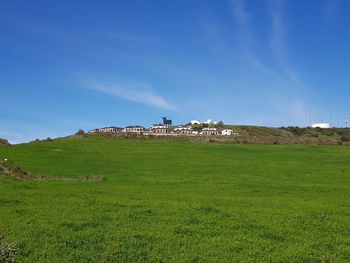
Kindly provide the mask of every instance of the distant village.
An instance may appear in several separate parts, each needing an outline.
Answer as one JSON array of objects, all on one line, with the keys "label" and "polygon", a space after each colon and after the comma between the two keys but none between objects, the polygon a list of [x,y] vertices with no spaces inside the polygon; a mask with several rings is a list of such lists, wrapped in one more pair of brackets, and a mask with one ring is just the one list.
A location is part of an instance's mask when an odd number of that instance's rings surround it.
[{"label": "distant village", "polygon": [[142,126],[136,125],[129,126],[125,127],[111,127],[97,128],[89,131],[89,133],[132,133],[139,134],[170,135],[196,135],[213,136],[217,135],[228,136],[238,136],[238,133],[232,129],[224,127],[224,123],[221,121],[219,122],[208,119],[207,121],[193,120],[186,125],[172,126],[172,120],[166,117],[162,117],[162,123],[153,124],[150,128],[146,128]]}]

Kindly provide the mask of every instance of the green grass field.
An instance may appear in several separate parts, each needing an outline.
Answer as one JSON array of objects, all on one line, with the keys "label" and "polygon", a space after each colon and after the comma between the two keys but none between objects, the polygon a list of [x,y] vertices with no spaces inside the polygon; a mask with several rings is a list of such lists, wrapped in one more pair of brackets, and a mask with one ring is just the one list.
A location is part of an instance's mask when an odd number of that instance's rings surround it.
[{"label": "green grass field", "polygon": [[26,181],[0,176],[0,232],[10,242],[15,243],[18,251],[16,257],[19,262],[350,262],[350,146],[236,145],[153,140],[116,140],[105,138],[82,138],[20,145],[0,148],[0,158],[6,158],[34,174],[56,177],[79,178],[83,176],[102,176],[106,179],[100,182],[75,180],[62,181],[58,180]]}]

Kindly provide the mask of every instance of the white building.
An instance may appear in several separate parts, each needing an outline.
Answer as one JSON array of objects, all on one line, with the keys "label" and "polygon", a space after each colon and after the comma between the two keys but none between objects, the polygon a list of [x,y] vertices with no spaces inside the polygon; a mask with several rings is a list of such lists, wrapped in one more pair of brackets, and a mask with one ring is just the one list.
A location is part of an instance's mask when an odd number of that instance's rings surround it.
[{"label": "white building", "polygon": [[123,128],[115,127],[111,126],[113,127],[107,127],[94,129],[89,131],[89,133],[115,133],[122,132],[123,130]]},{"label": "white building", "polygon": [[189,126],[180,126],[174,129],[175,134],[176,133],[181,134],[191,134],[192,132],[192,128]]},{"label": "white building", "polygon": [[160,124],[154,124],[150,129],[150,130],[152,133],[163,134],[167,134],[168,132],[168,127],[164,125]]},{"label": "white building", "polygon": [[218,130],[215,128],[203,128],[200,133],[200,134],[205,135],[218,135]]},{"label": "white building", "polygon": [[87,132],[89,133],[98,133],[99,129],[94,129],[89,131]]},{"label": "white building", "polygon": [[217,124],[217,122],[210,119],[206,120],[208,121],[193,120],[190,122],[192,126],[193,125],[200,125],[202,124],[215,125]]},{"label": "white building", "polygon": [[209,119],[205,122],[204,121],[205,124],[212,125],[217,125],[217,121],[216,121]]},{"label": "white building", "polygon": [[135,125],[133,126],[128,126],[123,129],[123,132],[130,133],[143,133],[145,130],[145,128],[141,126]]},{"label": "white building", "polygon": [[312,128],[317,128],[328,129],[332,128],[330,124],[328,123],[314,123],[316,124],[312,124],[311,127]]},{"label": "white building", "polygon": [[235,132],[231,129],[225,129],[221,131],[221,135],[228,136],[237,136],[238,134],[239,133]]},{"label": "white building", "polygon": [[202,124],[202,122],[198,120],[193,120],[189,123],[191,123],[191,125],[198,125]]}]

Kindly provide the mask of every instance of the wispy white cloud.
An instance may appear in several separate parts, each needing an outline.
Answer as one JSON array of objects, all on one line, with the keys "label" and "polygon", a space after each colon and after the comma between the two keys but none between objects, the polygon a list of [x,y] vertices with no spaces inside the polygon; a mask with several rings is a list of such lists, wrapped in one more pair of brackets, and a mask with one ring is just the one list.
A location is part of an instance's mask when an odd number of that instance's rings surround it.
[{"label": "wispy white cloud", "polygon": [[325,9],[325,16],[328,18],[332,17],[336,14],[340,7],[343,1],[344,0],[329,0],[326,2]]},{"label": "wispy white cloud", "polygon": [[268,118],[279,119],[288,119],[300,123],[305,117],[307,112],[307,108],[303,90],[306,86],[295,71],[289,64],[288,39],[288,31],[285,22],[285,16],[286,4],[284,0],[270,0],[271,20],[270,36],[268,44],[271,47],[272,53],[269,57],[275,57],[275,63],[271,62],[267,63],[257,55],[257,45],[261,46],[261,42],[258,42],[257,35],[254,30],[253,16],[249,11],[242,0],[232,0],[233,16],[238,27],[239,40],[240,44],[240,55],[254,68],[260,71],[264,75],[261,75],[262,78],[269,81],[269,83],[262,83],[261,86],[266,88],[266,92],[264,99],[268,105],[272,115]]},{"label": "wispy white cloud", "polygon": [[233,16],[238,27],[239,39],[240,45],[240,49],[239,54],[243,57],[255,68],[261,71],[261,72],[269,74],[279,78],[283,77],[275,70],[271,67],[267,65],[259,58],[253,50],[255,38],[254,33],[252,26],[252,16],[247,10],[244,4],[244,1],[240,0],[232,0],[232,4]]},{"label": "wispy white cloud", "polygon": [[232,0],[232,12],[239,30],[242,43],[244,46],[248,45],[253,41],[253,37],[251,33],[251,16],[247,11],[244,5],[242,0]]},{"label": "wispy white cloud", "polygon": [[288,61],[289,59],[287,41],[287,31],[284,20],[285,14],[285,0],[274,0],[270,3],[272,3],[272,27],[270,40],[272,49],[285,76],[287,78],[292,82],[294,86],[302,87],[306,87],[305,83],[300,79],[298,75],[292,67],[291,68]]},{"label": "wispy white cloud", "polygon": [[254,39],[253,32],[251,24],[252,16],[247,10],[244,4],[244,1],[240,0],[231,0],[232,9],[232,13],[236,23],[237,27],[239,41],[240,49],[240,54],[246,58],[252,65],[260,70],[265,71],[271,71],[253,52],[251,47],[253,44]]},{"label": "wispy white cloud", "polygon": [[281,65],[283,69],[285,74],[292,82],[292,83],[300,88],[304,88],[308,87],[306,85],[300,78],[295,71],[286,64],[283,64]]},{"label": "wispy white cloud", "polygon": [[272,22],[270,40],[271,49],[277,61],[277,66],[273,67],[269,66],[260,59],[253,50],[254,44],[254,32],[252,26],[252,16],[247,10],[242,0],[232,0],[233,14],[238,27],[241,49],[241,54],[256,68],[264,72],[275,76],[288,82],[293,86],[304,88],[307,86],[305,84],[300,78],[294,69],[289,64],[289,58],[287,40],[287,29],[285,25],[285,0],[271,0],[271,12]]},{"label": "wispy white cloud", "polygon": [[284,0],[276,0],[272,1],[272,25],[271,44],[276,55],[281,58],[285,58],[287,56],[286,45],[285,40],[286,42],[286,30],[284,24]]},{"label": "wispy white cloud", "polygon": [[263,63],[258,57],[253,54],[251,50],[250,50],[244,46],[243,46],[241,51],[241,55],[243,55],[247,61],[257,69],[264,73],[266,73],[272,76],[276,77],[280,79],[283,78],[281,75],[272,68]]},{"label": "wispy white cloud", "polygon": [[156,93],[146,84],[140,83],[112,84],[107,84],[95,81],[84,81],[83,86],[84,88],[96,91],[127,100],[143,104],[154,107],[172,110],[175,110],[175,107],[171,104],[164,98]]},{"label": "wispy white cloud", "polygon": [[240,25],[241,26],[247,28],[250,22],[250,16],[247,11],[246,11],[242,1],[240,0],[232,0],[233,12],[234,15],[237,21]]}]

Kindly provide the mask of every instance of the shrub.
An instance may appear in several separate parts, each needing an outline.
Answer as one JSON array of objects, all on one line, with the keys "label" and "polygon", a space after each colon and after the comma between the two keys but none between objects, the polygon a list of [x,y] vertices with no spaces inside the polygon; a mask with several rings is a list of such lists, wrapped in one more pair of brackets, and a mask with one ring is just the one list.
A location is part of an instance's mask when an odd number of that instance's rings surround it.
[{"label": "shrub", "polygon": [[323,130],[323,134],[325,134],[327,136],[332,136],[336,134],[336,131],[333,129],[325,129]]},{"label": "shrub", "polygon": [[5,139],[0,138],[0,145],[10,145],[10,143]]},{"label": "shrub", "polygon": [[343,135],[340,140],[342,141],[340,142],[349,142],[350,140],[350,136],[346,135]]},{"label": "shrub", "polygon": [[336,132],[340,135],[344,135],[344,131],[340,129],[337,129]]},{"label": "shrub", "polygon": [[203,127],[203,125],[198,124],[194,124],[192,127],[192,129],[198,131],[202,129]]},{"label": "shrub", "polygon": [[16,249],[14,245],[7,242],[1,234],[0,235],[0,262],[3,263],[10,263],[15,262],[15,258],[17,250]]},{"label": "shrub", "polygon": [[280,144],[279,140],[275,139],[273,141],[274,146],[275,145],[276,145]]},{"label": "shrub", "polygon": [[75,134],[76,135],[84,135],[85,133],[83,129],[79,129]]},{"label": "shrub", "polygon": [[217,126],[223,128],[224,126],[224,125],[223,121],[219,121],[217,124]]},{"label": "shrub", "polygon": [[305,129],[298,127],[297,127],[290,126],[286,128],[295,135],[298,136],[304,135],[306,131]]},{"label": "shrub", "polygon": [[319,133],[320,133],[324,130],[322,128],[318,127],[314,128],[315,131]]}]

